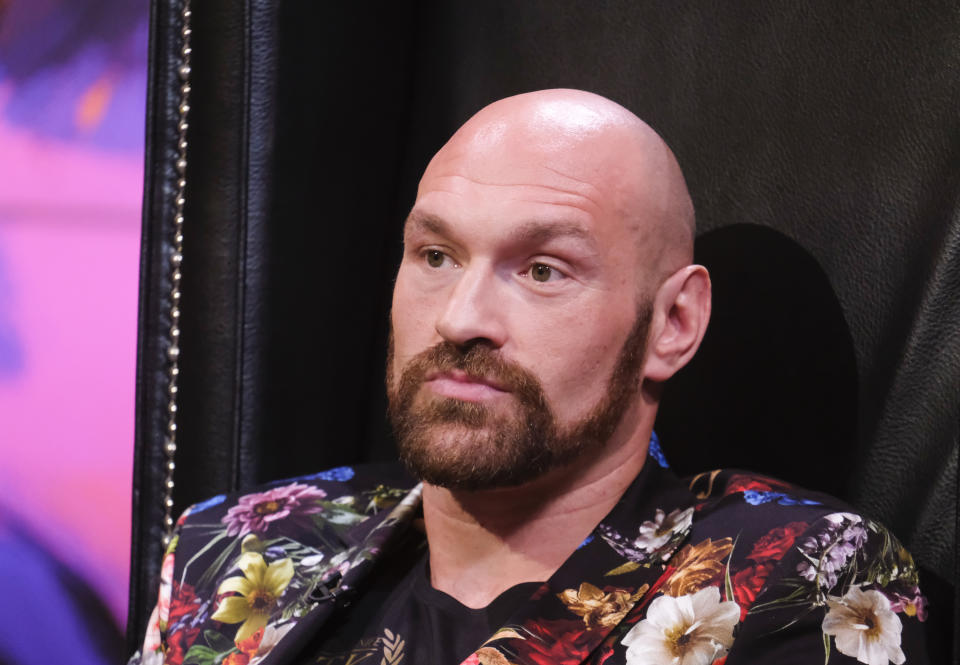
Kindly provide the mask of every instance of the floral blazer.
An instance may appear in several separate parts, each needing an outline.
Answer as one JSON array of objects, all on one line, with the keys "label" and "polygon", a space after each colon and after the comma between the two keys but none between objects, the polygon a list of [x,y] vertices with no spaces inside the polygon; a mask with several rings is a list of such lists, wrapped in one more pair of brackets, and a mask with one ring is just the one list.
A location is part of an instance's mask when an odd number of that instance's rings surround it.
[{"label": "floral blazer", "polygon": [[[711,471],[680,482],[667,468],[654,436],[650,460],[620,502],[554,575],[461,665],[645,664],[706,665],[754,663],[862,663],[877,665],[927,662],[919,624],[927,611],[912,558],[883,526],[855,513],[827,496],[804,491],[773,479],[731,471]],[[342,468],[271,484],[254,492],[219,496],[187,509],[163,560],[159,597],[142,649],[130,660],[131,665],[268,665],[301,662],[311,639],[333,612],[349,612],[348,602],[373,565],[390,565],[391,548],[419,514],[420,489],[393,467]],[[403,637],[388,630],[351,663],[405,664]]]}]

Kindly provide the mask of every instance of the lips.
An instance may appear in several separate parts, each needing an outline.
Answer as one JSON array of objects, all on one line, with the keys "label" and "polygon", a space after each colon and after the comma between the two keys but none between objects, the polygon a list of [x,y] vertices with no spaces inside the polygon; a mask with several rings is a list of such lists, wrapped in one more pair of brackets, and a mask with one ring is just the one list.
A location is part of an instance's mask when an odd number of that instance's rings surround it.
[{"label": "lips", "polygon": [[462,370],[452,370],[428,372],[424,382],[434,393],[445,397],[467,401],[483,401],[496,398],[510,391],[502,383],[490,378],[472,375]]}]

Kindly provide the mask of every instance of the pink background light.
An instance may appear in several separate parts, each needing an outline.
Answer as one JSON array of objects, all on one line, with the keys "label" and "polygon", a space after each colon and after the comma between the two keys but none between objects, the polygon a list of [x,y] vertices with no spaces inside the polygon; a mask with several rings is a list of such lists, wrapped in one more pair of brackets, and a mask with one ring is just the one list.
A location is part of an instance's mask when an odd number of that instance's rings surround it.
[{"label": "pink background light", "polygon": [[91,587],[121,626],[125,623],[129,568],[137,308],[146,66],[147,3],[99,4],[15,1],[0,4],[0,177],[0,517],[13,516],[50,553]]}]

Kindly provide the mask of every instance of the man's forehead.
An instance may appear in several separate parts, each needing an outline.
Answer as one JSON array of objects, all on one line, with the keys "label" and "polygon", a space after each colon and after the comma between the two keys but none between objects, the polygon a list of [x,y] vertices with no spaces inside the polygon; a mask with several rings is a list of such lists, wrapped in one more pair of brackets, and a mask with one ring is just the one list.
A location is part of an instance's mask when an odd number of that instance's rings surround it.
[{"label": "man's forehead", "polygon": [[535,244],[561,239],[589,243],[596,250],[598,241],[605,246],[631,221],[624,212],[622,189],[610,184],[617,181],[617,175],[601,178],[590,178],[588,173],[577,173],[576,154],[553,160],[524,146],[512,151],[502,151],[499,155],[483,150],[479,157],[462,148],[448,158],[435,160],[422,178],[407,232],[423,231],[437,233],[447,237],[483,234],[518,243]]},{"label": "man's forehead", "polygon": [[529,141],[513,140],[450,142],[430,163],[418,187],[417,206],[423,205],[445,217],[451,217],[450,208],[471,209],[483,208],[488,212],[509,210],[514,218],[553,219],[558,216],[572,217],[587,224],[609,214],[622,203],[628,169],[608,155],[610,147],[593,145],[589,142],[560,146],[531,137]]}]

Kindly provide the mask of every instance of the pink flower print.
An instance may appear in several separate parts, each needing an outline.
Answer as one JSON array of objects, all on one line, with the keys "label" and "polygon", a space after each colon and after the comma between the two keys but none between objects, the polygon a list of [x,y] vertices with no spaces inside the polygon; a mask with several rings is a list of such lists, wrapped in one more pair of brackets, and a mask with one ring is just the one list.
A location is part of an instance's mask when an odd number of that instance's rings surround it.
[{"label": "pink flower print", "polygon": [[264,492],[251,494],[242,497],[236,506],[231,507],[221,521],[227,525],[227,536],[244,536],[250,533],[263,534],[269,527],[271,523],[280,520],[291,520],[304,526],[310,526],[307,516],[321,512],[323,508],[316,502],[326,497],[326,491],[304,484],[294,483],[289,485],[268,490]]}]

